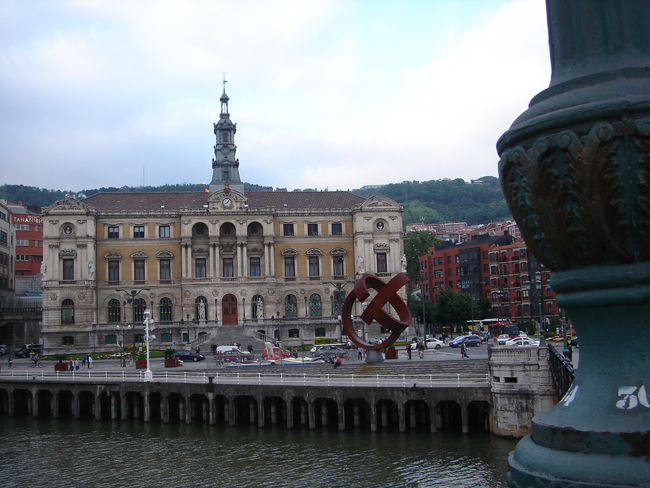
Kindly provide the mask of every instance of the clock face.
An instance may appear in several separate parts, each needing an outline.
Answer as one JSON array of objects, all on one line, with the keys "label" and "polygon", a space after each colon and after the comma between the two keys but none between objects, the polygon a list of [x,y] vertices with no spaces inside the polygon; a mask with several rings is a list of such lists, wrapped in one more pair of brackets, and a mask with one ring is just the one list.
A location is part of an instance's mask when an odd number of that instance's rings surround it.
[{"label": "clock face", "polygon": [[224,198],[222,203],[224,207],[228,208],[232,207],[233,203],[231,199],[229,198]]},{"label": "clock face", "polygon": [[379,230],[383,230],[385,227],[385,226],[384,222],[380,221],[379,220],[376,224],[376,228]]}]

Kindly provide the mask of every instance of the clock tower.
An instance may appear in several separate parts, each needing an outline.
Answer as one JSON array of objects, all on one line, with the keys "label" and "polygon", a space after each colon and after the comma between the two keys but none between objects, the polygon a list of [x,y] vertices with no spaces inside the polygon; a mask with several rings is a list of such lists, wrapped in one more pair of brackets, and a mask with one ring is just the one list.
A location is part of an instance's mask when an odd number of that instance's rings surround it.
[{"label": "clock tower", "polygon": [[225,85],[226,81],[224,75],[223,85],[224,85],[222,97],[220,97],[221,107],[220,119],[218,123],[214,124],[214,131],[216,138],[216,144],[214,147],[214,152],[215,156],[212,161],[213,174],[209,189],[211,193],[228,187],[236,192],[244,193],[244,186],[240,178],[239,171],[239,161],[236,157],[236,146],[234,143],[234,136],[236,132],[236,124],[232,123],[228,110],[228,106],[229,98],[225,91]]}]

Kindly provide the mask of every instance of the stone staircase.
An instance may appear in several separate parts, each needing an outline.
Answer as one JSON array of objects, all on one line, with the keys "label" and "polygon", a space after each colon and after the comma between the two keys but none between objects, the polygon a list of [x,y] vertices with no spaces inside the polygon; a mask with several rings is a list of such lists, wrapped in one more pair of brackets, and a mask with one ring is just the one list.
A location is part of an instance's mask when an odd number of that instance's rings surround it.
[{"label": "stone staircase", "polygon": [[264,348],[264,341],[248,335],[246,329],[241,326],[221,326],[223,327],[216,328],[212,334],[210,340],[207,345],[214,343],[221,345],[229,345],[233,343],[239,343],[242,345],[242,349],[246,350],[249,343],[253,346],[253,354],[261,354],[261,352]]}]

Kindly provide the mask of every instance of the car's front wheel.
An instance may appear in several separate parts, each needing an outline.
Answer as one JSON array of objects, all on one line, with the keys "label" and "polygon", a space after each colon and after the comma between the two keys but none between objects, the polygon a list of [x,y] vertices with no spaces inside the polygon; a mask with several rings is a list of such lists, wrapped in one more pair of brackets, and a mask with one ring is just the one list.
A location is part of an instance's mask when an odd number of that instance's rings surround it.
[{"label": "car's front wheel", "polygon": [[198,358],[194,357],[193,360],[195,362],[199,361],[198,360]]},{"label": "car's front wheel", "polygon": [[475,347],[480,347],[481,343],[479,342],[475,344]]},{"label": "car's front wheel", "polygon": [[436,344],[435,349],[440,349],[441,347],[441,345],[440,344]]}]

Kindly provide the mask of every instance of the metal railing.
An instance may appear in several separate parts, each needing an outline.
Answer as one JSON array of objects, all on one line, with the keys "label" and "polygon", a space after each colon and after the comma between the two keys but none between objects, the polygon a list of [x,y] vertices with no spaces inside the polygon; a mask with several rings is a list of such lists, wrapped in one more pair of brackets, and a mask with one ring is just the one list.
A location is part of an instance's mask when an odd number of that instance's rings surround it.
[{"label": "metal railing", "polygon": [[553,383],[558,395],[558,399],[562,399],[570,387],[575,377],[575,370],[571,362],[562,353],[561,355],[552,344],[548,344],[549,356],[549,365]]},{"label": "metal railing", "polygon": [[[306,373],[269,373],[242,371],[224,372],[153,372],[153,382],[188,384],[209,384],[211,379],[214,384],[244,385],[317,386],[347,387],[430,388],[489,387],[489,375],[484,373],[468,374],[402,374],[384,375],[376,374],[360,375],[339,373],[335,374],[324,373],[320,374]],[[47,381],[104,383],[109,382],[144,382],[144,372],[110,371],[91,371],[56,372],[30,369],[17,371],[13,369],[0,371],[0,381]]]}]

